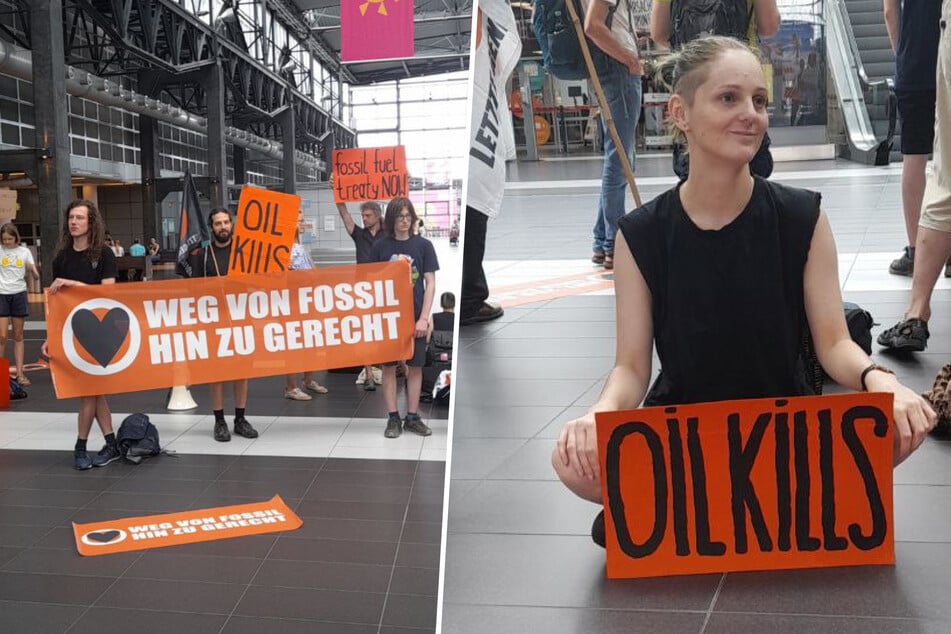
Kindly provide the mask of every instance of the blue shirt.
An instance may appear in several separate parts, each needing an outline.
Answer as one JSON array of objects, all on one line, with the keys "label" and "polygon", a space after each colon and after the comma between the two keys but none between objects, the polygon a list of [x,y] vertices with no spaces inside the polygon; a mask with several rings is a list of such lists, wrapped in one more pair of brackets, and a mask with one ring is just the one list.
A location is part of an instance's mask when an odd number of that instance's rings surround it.
[{"label": "blue shirt", "polygon": [[410,258],[414,300],[414,315],[416,320],[420,319],[425,290],[424,273],[435,273],[439,267],[434,247],[430,241],[417,235],[413,235],[406,240],[399,240],[389,237],[382,238],[373,243],[370,255],[370,262],[386,262],[400,259],[401,254]]},{"label": "blue shirt", "polygon": [[146,248],[140,244],[136,243],[131,245],[129,249],[128,254],[135,257],[142,256],[146,256]]},{"label": "blue shirt", "polygon": [[907,91],[928,90],[932,91],[936,89],[936,73],[941,13],[941,0],[903,0],[901,8],[896,64],[895,89]]}]

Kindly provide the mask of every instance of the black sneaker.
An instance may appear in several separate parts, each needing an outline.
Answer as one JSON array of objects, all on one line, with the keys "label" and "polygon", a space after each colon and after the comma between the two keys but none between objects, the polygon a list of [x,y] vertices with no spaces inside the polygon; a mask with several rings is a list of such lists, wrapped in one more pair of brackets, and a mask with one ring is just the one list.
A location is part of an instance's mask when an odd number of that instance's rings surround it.
[{"label": "black sneaker", "polygon": [[919,319],[907,319],[886,330],[879,335],[877,339],[878,344],[895,351],[902,352],[920,352],[926,349],[927,341],[930,336],[926,321]]},{"label": "black sneaker", "polygon": [[234,433],[240,436],[251,439],[257,438],[259,434],[243,416],[234,419]]},{"label": "black sneaker", "polygon": [[403,421],[403,428],[406,430],[421,436],[429,436],[432,434],[432,430],[422,421],[418,414],[408,414]]},{"label": "black sneaker", "polygon": [[101,449],[92,461],[92,465],[95,467],[103,467],[121,458],[121,455],[115,444],[107,444]]},{"label": "black sneaker", "polygon": [[606,540],[604,514],[603,508],[593,521],[591,532],[592,539],[596,545],[605,548]]},{"label": "black sneaker", "polygon": [[74,468],[77,470],[87,470],[91,468],[93,464],[86,450],[82,449],[74,449]]},{"label": "black sneaker", "polygon": [[400,436],[402,432],[402,421],[398,415],[390,415],[388,418],[384,435],[387,438],[396,438]]},{"label": "black sneaker", "polygon": [[214,440],[221,442],[227,442],[231,440],[231,435],[226,422],[223,420],[217,421],[216,419],[214,427]]},{"label": "black sneaker", "polygon": [[365,381],[364,384],[364,390],[367,391],[374,391],[376,390],[376,386],[374,381],[371,376],[371,378],[370,379]]},{"label": "black sneaker", "polygon": [[894,275],[913,276],[914,262],[910,252],[910,247],[905,247],[901,256],[890,263],[889,272]]}]

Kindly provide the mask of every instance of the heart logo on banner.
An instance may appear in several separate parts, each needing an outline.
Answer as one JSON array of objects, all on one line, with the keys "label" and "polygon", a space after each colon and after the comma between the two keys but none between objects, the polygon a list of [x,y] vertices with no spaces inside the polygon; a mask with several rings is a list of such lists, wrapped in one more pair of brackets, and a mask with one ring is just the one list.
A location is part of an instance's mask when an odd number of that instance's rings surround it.
[{"label": "heart logo on banner", "polygon": [[86,534],[87,538],[94,541],[105,544],[110,542],[117,538],[120,534],[120,531],[116,530],[105,531],[91,532]]},{"label": "heart logo on banner", "polygon": [[72,319],[71,324],[75,338],[92,357],[104,368],[111,362],[124,343],[129,331],[129,316],[126,311],[119,308],[113,308],[106,313],[105,317],[101,320],[91,311],[86,309],[77,310]]}]

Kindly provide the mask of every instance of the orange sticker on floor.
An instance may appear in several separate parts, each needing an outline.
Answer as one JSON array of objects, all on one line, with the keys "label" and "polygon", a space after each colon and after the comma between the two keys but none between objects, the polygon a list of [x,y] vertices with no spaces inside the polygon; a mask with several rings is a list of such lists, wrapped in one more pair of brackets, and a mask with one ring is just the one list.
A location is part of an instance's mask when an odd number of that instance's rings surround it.
[{"label": "orange sticker on floor", "polygon": [[863,393],[815,397],[743,400],[669,407],[658,407],[596,415],[605,515],[608,578],[627,578],[740,571],[895,563],[892,493],[892,395]]},{"label": "orange sticker on floor", "polygon": [[294,530],[300,528],[304,522],[284,503],[280,496],[274,496],[271,500],[264,502],[141,517],[127,518],[88,524],[72,524],[78,552],[84,556],[95,556],[240,537],[244,536]]},{"label": "orange sticker on floor", "polygon": [[512,285],[495,287],[491,288],[491,299],[505,308],[515,307],[572,296],[610,290],[614,288],[613,275],[600,270],[595,272],[591,272]]}]

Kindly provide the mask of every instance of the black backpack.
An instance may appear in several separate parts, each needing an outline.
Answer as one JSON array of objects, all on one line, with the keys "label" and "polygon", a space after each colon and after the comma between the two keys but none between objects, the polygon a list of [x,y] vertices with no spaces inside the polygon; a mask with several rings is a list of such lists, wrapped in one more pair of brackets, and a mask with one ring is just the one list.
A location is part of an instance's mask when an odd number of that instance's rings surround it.
[{"label": "black backpack", "polygon": [[155,456],[163,452],[160,444],[158,430],[149,420],[148,416],[137,412],[125,418],[122,422],[116,434],[116,442],[118,450],[123,457],[131,462],[138,464],[145,457]]},{"label": "black backpack", "polygon": [[[533,0],[532,29],[541,50],[544,67],[551,75],[564,80],[577,80],[586,79],[589,75],[578,38],[565,1],[573,1],[581,23],[584,24],[584,0]],[[588,47],[596,67],[605,54],[588,38]],[[617,5],[609,9],[607,24],[610,26]]]},{"label": "black backpack", "polygon": [[869,312],[863,309],[859,305],[849,302],[844,302],[843,305],[846,321],[851,338],[855,342],[864,350],[866,354],[871,355],[872,351],[872,327],[876,325],[872,316]]},{"label": "black backpack", "polygon": [[672,0],[671,9],[671,32],[670,43],[673,48],[680,48],[685,44],[706,35],[716,35],[732,37],[745,42],[752,17],[752,6],[745,0]]}]

